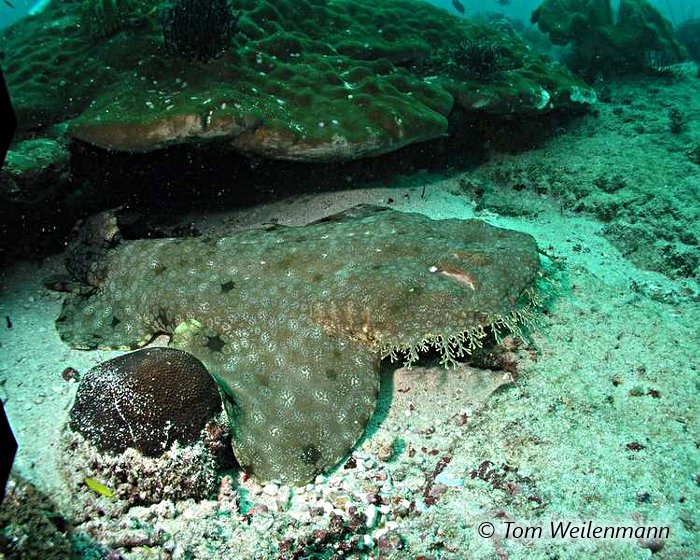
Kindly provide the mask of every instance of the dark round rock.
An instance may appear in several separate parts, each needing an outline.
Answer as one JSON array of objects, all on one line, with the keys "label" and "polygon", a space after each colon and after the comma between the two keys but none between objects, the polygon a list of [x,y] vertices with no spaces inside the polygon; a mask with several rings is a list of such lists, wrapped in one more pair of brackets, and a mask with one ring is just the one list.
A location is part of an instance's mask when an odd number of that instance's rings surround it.
[{"label": "dark round rock", "polygon": [[100,451],[117,454],[131,447],[149,457],[159,456],[177,441],[184,446],[196,441],[208,421],[221,411],[222,405],[216,384],[202,363],[189,353],[175,349],[155,347],[129,353],[107,361],[91,369],[80,382],[74,404],[69,415],[69,427],[92,442]]}]

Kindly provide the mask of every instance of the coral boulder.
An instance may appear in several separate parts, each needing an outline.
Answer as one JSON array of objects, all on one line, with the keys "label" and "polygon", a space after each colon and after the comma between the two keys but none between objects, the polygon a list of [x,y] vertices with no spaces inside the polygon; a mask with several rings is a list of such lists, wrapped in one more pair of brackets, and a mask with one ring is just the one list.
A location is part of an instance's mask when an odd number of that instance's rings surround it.
[{"label": "coral boulder", "polygon": [[193,443],[209,421],[221,411],[221,400],[215,383],[199,360],[184,351],[166,348],[150,348],[123,355],[105,362],[90,370],[83,378],[78,389],[75,402],[70,412],[70,427],[103,452],[118,454],[129,448],[134,448],[146,456],[160,456],[177,441],[182,445]]},{"label": "coral boulder", "polygon": [[575,70],[591,78],[599,74],[611,75],[637,73],[646,69],[676,63],[685,57],[684,49],[675,37],[672,25],[648,0],[621,0],[615,13],[610,0],[545,0],[532,14],[531,21],[557,45],[573,45],[569,63]]},{"label": "coral boulder", "polygon": [[[469,120],[485,116],[541,115],[553,111],[586,111],[593,98],[591,90],[569,72],[532,51],[521,39],[452,15],[424,1],[400,0],[378,3],[371,0],[237,0],[233,14],[225,1],[177,0],[166,9],[162,23],[155,9],[140,10],[137,0],[121,3],[118,14],[106,9],[112,2],[88,0],[89,14],[100,32],[96,38],[80,30],[81,3],[73,0],[51,3],[41,15],[3,31],[4,69],[23,130],[39,129],[66,121],[70,137],[102,148],[128,152],[151,152],[172,145],[209,143],[264,158],[310,162],[335,162],[388,153],[408,145],[445,137],[455,108],[462,109]],[[441,55],[453,45],[472,41],[493,46],[481,54],[499,59],[481,64],[484,74],[450,75]],[[501,72],[484,72],[497,65]],[[430,66],[430,73],[415,70]]]}]

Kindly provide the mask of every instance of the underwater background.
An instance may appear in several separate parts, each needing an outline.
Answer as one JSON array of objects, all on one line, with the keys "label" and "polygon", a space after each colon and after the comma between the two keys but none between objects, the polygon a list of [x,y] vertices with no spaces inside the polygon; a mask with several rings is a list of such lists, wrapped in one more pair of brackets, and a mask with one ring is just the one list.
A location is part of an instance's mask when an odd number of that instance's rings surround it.
[{"label": "underwater background", "polygon": [[486,2],[398,0],[49,0],[0,3],[0,64],[18,123],[0,173],[0,399],[19,447],[15,458],[5,429],[0,444],[0,469],[12,466],[0,510],[0,559],[603,559],[694,558],[700,550],[699,362],[700,318],[700,4],[695,0],[495,0]]},{"label": "underwater background", "polygon": [[[539,3],[535,0],[530,0],[518,2],[513,2],[509,5],[500,5],[497,0],[489,3],[469,2],[464,4],[465,15],[472,15],[481,11],[491,10],[506,13],[510,16],[519,19],[527,20]],[[39,11],[46,2],[31,0],[17,0],[1,4],[0,9],[0,27],[4,27],[13,23],[33,11]],[[681,1],[674,4],[664,3],[660,8],[667,18],[673,9],[684,10],[688,3]],[[456,11],[450,1],[435,2],[430,3],[449,11]]]},{"label": "underwater background", "polygon": [[[493,0],[482,2],[464,2],[465,15],[471,16],[481,12],[497,12],[505,14],[513,18],[525,21],[529,20],[531,14],[540,3],[536,0],[516,0],[506,1]],[[0,27],[4,27],[13,23],[26,15],[40,11],[49,2],[46,0],[10,0],[0,6]],[[697,16],[698,7],[693,0],[658,0],[652,3],[662,15],[674,23],[680,22]],[[432,1],[431,4],[449,11],[460,13],[454,7],[450,1]],[[619,6],[619,0],[610,3],[614,10]]]}]

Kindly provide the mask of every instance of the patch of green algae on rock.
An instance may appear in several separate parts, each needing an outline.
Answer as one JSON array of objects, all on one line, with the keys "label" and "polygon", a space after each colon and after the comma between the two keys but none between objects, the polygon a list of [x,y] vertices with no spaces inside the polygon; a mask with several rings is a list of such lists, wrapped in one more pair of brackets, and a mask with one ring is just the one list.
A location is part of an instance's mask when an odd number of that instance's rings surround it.
[{"label": "patch of green algae on rock", "polygon": [[272,158],[307,161],[339,161],[380,154],[414,143],[445,136],[455,103],[471,113],[514,114],[585,108],[592,99],[586,87],[561,67],[530,51],[521,41],[490,30],[508,61],[508,70],[487,81],[440,76],[423,76],[413,71],[415,65],[440,51],[485,33],[483,27],[453,16],[429,4],[413,0],[370,1],[366,0],[279,0],[275,2],[244,0],[236,6],[240,31],[223,56],[206,64],[173,58],[165,50],[158,10],[144,16],[139,26],[110,31],[102,37],[80,31],[81,1],[52,2],[45,11],[4,31],[6,77],[22,126],[35,129],[72,118],[69,133],[74,137],[104,148],[128,151],[152,151],[171,144],[217,140],[245,152]]},{"label": "patch of green algae on rock", "polygon": [[242,466],[259,478],[303,482],[340,461],[360,438],[377,401],[379,358],[404,351],[406,362],[416,361],[419,351],[435,347],[446,366],[479,343],[489,326],[505,324],[517,328],[540,268],[535,240],[527,234],[497,228],[477,220],[431,220],[423,216],[372,207],[358,207],[343,214],[302,227],[282,227],[244,232],[222,239],[168,239],[125,242],[106,253],[103,264],[107,274],[91,295],[69,294],[56,324],[63,341],[80,348],[144,346],[157,332],[174,332],[173,344],[199,357],[220,385],[231,423],[235,454]]}]

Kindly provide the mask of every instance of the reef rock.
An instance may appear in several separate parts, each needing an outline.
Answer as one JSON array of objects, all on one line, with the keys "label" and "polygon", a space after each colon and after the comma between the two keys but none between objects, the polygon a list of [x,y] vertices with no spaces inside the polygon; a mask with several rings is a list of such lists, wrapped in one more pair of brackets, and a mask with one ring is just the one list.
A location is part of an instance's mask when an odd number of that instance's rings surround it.
[{"label": "reef rock", "polygon": [[89,295],[83,291],[68,295],[56,324],[63,341],[78,348],[134,348],[145,344],[158,332],[174,333],[173,344],[197,356],[219,383],[231,425],[234,451],[240,464],[258,478],[303,482],[340,461],[361,436],[376,403],[378,388],[378,362],[381,357],[403,358],[409,364],[417,360],[419,352],[435,348],[446,366],[479,345],[490,326],[516,328],[526,319],[540,265],[535,240],[527,234],[497,228],[477,220],[433,220],[421,215],[371,207],[360,207],[303,227],[278,227],[244,232],[222,239],[170,239],[123,242],[100,256],[105,273]]},{"label": "reef rock", "polygon": [[600,74],[621,75],[633,73],[677,63],[685,57],[684,49],[674,35],[673,25],[647,0],[621,0],[615,13],[610,0],[545,0],[532,14],[532,23],[536,23],[542,32],[548,34],[553,43],[559,45],[572,44],[573,50],[570,65],[590,78]]},{"label": "reef rock", "polygon": [[[453,16],[423,1],[405,0],[378,3],[370,0],[243,0],[236,2],[237,32],[234,38],[222,34],[221,56],[205,63],[180,57],[170,44],[168,27],[164,31],[158,8],[139,9],[140,2],[119,4],[119,14],[96,12],[89,25],[81,23],[83,1],[67,0],[51,3],[43,13],[14,25],[2,34],[5,55],[4,67],[20,123],[29,130],[69,120],[69,135],[97,146],[118,151],[148,152],[173,144],[214,141],[243,152],[274,159],[305,161],[339,161],[386,153],[406,145],[445,136],[455,107],[461,107],[470,121],[482,115],[511,117],[565,110],[584,111],[594,98],[591,90],[562,67],[533,52],[522,40]],[[448,75],[450,47],[469,41],[498,51],[497,68],[486,77],[475,75]]]},{"label": "reef rock", "polygon": [[152,347],[122,355],[94,367],[82,378],[61,439],[62,460],[61,472],[67,484],[75,518],[88,518],[108,508],[112,513],[132,505],[152,504],[165,500],[204,499],[216,491],[220,469],[233,464],[221,401],[217,385],[199,360],[189,353],[174,348]]}]

